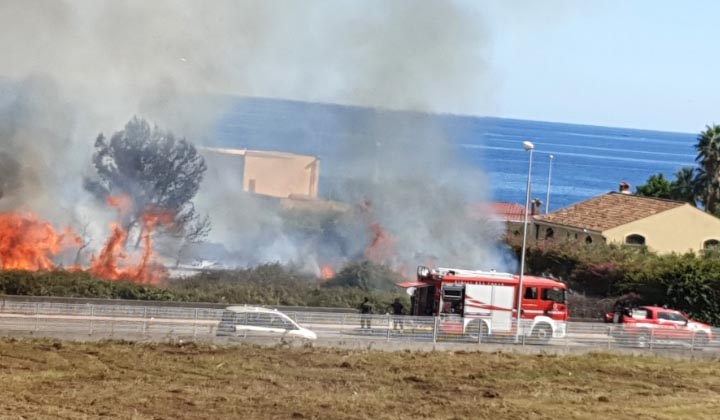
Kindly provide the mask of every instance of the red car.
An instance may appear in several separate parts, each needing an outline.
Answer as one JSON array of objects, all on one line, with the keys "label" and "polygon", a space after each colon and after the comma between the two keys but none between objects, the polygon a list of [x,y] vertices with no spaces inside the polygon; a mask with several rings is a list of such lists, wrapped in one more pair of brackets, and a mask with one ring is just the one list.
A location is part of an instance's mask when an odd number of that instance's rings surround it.
[{"label": "red car", "polygon": [[651,340],[666,340],[691,342],[694,346],[699,347],[706,345],[713,340],[712,326],[693,320],[680,311],[654,306],[641,306],[622,313],[608,313],[605,318],[605,322],[614,322],[623,324],[623,328],[615,329],[613,332],[616,339],[632,342],[642,347],[647,346]]}]

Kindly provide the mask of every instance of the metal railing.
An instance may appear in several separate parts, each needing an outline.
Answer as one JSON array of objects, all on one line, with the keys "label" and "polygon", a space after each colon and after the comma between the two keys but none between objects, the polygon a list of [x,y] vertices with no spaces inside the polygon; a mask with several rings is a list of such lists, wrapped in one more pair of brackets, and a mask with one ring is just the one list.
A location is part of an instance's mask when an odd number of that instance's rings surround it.
[{"label": "metal railing", "polygon": [[[454,343],[469,345],[501,344],[525,346],[543,345],[573,349],[609,350],[623,348],[655,350],[672,349],[681,352],[715,352],[720,357],[720,329],[712,329],[712,338],[699,331],[693,334],[683,329],[627,329],[621,324],[578,322],[567,322],[565,333],[544,339],[535,334],[530,324],[522,323],[520,334],[516,336],[514,325],[501,326],[487,334],[487,330],[478,327],[463,329],[463,318],[425,317],[382,315],[364,315],[355,313],[301,312],[283,312],[302,326],[316,333],[319,340],[368,342],[373,341],[396,342],[415,342],[419,344]],[[89,337],[137,340],[154,340],[177,339],[210,341],[235,339],[218,335],[218,327],[223,315],[223,309],[131,305],[79,304],[51,302],[24,302],[5,300],[0,305],[0,334],[44,336],[81,340]]]}]

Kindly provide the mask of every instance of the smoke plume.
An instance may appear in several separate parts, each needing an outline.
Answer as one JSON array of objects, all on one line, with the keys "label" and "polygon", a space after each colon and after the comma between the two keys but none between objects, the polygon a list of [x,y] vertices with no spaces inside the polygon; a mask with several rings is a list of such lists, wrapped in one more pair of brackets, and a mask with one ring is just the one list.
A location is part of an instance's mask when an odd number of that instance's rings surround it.
[{"label": "smoke plume", "polygon": [[216,1],[208,4],[192,1],[45,0],[39,1],[6,0],[0,3],[1,49],[0,78],[0,210],[31,209],[59,224],[93,220],[90,235],[107,228],[108,215],[83,191],[81,180],[89,172],[93,141],[99,132],[113,133],[136,114],[198,144],[212,144],[214,125],[237,96],[255,96],[326,102],[419,112],[373,112],[361,121],[329,121],[348,129],[342,145],[344,174],[337,174],[340,193],[334,197],[348,203],[353,210],[299,230],[288,213],[275,204],[239,193],[240,186],[202,184],[200,208],[210,212],[214,228],[211,240],[222,243],[238,262],[249,263],[271,260],[295,263],[317,271],[320,264],[363,257],[363,250],[377,238],[370,225],[377,222],[392,240],[392,255],[386,257],[401,266],[427,262],[422,259],[478,267],[499,267],[503,259],[495,244],[500,229],[491,223],[469,222],[465,212],[468,202],[484,199],[489,191],[484,175],[457,155],[440,123],[424,113],[486,113],[492,108],[493,76],[488,60],[490,45],[482,11],[474,2],[445,0],[293,1],[274,0]]}]

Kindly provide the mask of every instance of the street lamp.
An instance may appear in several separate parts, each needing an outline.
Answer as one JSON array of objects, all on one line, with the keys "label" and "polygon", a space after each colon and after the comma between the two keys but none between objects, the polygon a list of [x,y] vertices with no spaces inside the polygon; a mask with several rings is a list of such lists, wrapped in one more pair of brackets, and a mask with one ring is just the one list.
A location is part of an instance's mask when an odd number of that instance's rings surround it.
[{"label": "street lamp", "polygon": [[531,178],[534,144],[529,141],[524,141],[523,144],[524,150],[530,152],[526,193],[526,198],[524,218],[523,237],[520,266],[517,303],[516,330],[516,341],[519,341],[520,331],[521,309],[523,293],[523,281],[525,265],[525,259],[527,238],[528,214],[530,204],[531,188]]},{"label": "street lamp", "polygon": [[550,192],[551,186],[552,166],[554,158],[554,155],[550,154],[549,157],[549,166],[548,177],[547,190],[546,201],[545,214],[549,214],[550,202]]}]

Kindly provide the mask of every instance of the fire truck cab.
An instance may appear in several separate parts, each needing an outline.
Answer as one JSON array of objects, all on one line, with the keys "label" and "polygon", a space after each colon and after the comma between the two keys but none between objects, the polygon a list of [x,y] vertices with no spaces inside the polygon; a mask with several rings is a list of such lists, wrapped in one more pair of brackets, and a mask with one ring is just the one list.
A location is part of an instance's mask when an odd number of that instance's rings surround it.
[{"label": "fire truck cab", "polygon": [[[408,289],[411,296],[411,314],[418,316],[438,316],[444,319],[456,319],[456,329],[458,333],[484,337],[516,335],[516,328],[519,276],[514,274],[491,271],[483,271],[448,268],[430,269],[421,265],[417,271],[417,281],[397,284]],[[545,278],[523,275],[520,333],[539,343],[546,343],[552,338],[561,338],[565,336],[568,313],[566,298],[567,286],[560,282]]]}]

